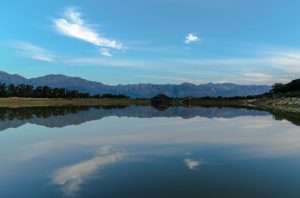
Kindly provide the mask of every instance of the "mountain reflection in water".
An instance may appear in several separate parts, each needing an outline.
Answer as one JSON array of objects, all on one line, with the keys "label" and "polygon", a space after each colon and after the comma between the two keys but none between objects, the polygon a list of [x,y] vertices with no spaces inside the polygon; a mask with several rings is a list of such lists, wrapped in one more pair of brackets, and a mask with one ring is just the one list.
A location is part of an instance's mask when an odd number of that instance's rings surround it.
[{"label": "mountain reflection in water", "polygon": [[67,107],[42,107],[20,108],[0,108],[0,121],[1,119],[0,132],[9,128],[17,128],[27,123],[39,125],[52,128],[55,127],[61,128],[70,125],[78,125],[88,121],[97,120],[110,116],[125,117],[147,118],[160,117],[180,117],[186,119],[192,118],[196,116],[210,118],[233,118],[241,116],[264,116],[273,115],[276,120],[287,120],[296,125],[300,125],[299,115],[294,113],[270,112],[254,109],[223,107],[170,107],[162,111],[161,109],[157,109],[151,106],[130,106],[94,107],[74,107],[69,106]]}]

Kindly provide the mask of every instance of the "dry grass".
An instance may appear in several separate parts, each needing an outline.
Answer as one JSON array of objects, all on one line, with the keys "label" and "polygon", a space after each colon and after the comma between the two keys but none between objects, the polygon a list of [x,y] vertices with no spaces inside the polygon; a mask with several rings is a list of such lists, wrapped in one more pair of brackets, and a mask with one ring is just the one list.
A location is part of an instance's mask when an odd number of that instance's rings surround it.
[{"label": "dry grass", "polygon": [[0,98],[0,107],[10,107],[14,108],[19,107],[33,107],[54,106],[118,106],[139,105],[148,105],[150,104],[150,100],[135,99],[120,99],[112,98],[114,99],[109,98],[93,99],[95,98],[83,99],[75,99],[53,98],[24,98],[13,97],[9,98]]}]

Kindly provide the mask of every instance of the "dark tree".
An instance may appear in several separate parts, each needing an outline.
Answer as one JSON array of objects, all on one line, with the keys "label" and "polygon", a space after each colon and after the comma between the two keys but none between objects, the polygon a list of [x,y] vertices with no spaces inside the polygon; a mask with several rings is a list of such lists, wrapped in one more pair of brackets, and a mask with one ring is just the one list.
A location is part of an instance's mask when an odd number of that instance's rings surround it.
[{"label": "dark tree", "polygon": [[0,83],[0,97],[6,97],[7,95],[7,90],[6,85],[7,84],[3,83],[4,84]]},{"label": "dark tree", "polygon": [[13,97],[15,97],[17,95],[16,86],[14,84],[10,84],[7,88],[8,92],[8,96]]}]

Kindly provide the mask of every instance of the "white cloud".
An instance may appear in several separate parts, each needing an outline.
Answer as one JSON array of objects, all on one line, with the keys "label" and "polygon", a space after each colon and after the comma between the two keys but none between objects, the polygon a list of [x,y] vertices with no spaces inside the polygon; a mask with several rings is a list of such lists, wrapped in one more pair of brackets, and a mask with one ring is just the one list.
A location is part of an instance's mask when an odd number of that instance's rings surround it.
[{"label": "white cloud", "polygon": [[22,42],[15,42],[12,46],[18,50],[18,52],[16,52],[22,56],[29,57],[33,59],[38,60],[49,62],[53,62],[56,61],[56,58],[47,50],[31,43],[20,41]]},{"label": "white cloud", "polygon": [[255,72],[250,72],[246,73],[241,73],[241,75],[235,77],[236,79],[242,82],[247,82],[251,84],[255,83],[264,84],[271,84],[275,81],[280,79],[277,78],[276,80],[276,76],[274,79],[274,76],[268,74]]},{"label": "white cloud", "polygon": [[117,42],[118,41],[108,39],[101,36],[95,31],[87,25],[83,19],[81,17],[81,13],[77,10],[73,8],[68,8],[64,13],[64,18],[60,18],[55,20],[54,21],[55,26],[58,31],[67,36],[79,39],[90,43],[99,47],[104,47],[116,49],[120,49],[122,48],[122,44]]},{"label": "white cloud", "polygon": [[101,48],[100,50],[100,54],[103,56],[112,57],[112,54],[111,54],[109,49],[107,48]]},{"label": "white cloud", "polygon": [[201,161],[198,161],[190,159],[185,159],[184,161],[186,166],[187,166],[188,169],[193,170],[197,170],[197,169],[201,163],[199,162]]},{"label": "white cloud", "polygon": [[199,37],[196,35],[192,33],[190,33],[186,36],[185,40],[186,38],[185,43],[189,44],[188,43],[194,42],[199,40]]},{"label": "white cloud", "polygon": [[268,79],[272,77],[272,76],[267,74],[261,73],[244,73],[243,75],[247,77],[254,78],[261,78]]},{"label": "white cloud", "polygon": [[281,51],[279,52],[271,52],[269,53],[270,55],[269,61],[272,66],[292,73],[300,73],[300,51]]}]

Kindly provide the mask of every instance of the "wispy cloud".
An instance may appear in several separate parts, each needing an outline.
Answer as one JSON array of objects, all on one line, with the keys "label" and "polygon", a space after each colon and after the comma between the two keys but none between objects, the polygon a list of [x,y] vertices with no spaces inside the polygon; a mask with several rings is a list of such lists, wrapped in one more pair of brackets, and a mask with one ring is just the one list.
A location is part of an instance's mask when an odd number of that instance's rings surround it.
[{"label": "wispy cloud", "polygon": [[300,73],[300,51],[294,51],[288,50],[286,51],[281,51],[269,52],[270,56],[268,62],[273,65],[273,66],[286,71],[289,72],[291,72]]},{"label": "wispy cloud", "polygon": [[189,33],[186,37],[185,39],[185,43],[189,44],[190,43],[194,42],[199,41],[199,37],[193,33]]},{"label": "wispy cloud", "polygon": [[112,57],[112,54],[111,54],[109,49],[107,48],[102,48],[99,50],[101,55],[109,57]]},{"label": "wispy cloud", "polygon": [[160,79],[169,80],[174,81],[178,83],[186,83],[201,84],[206,82],[202,80],[198,80],[187,78],[178,77],[166,76],[158,76],[144,75],[139,76],[145,78]]},{"label": "wispy cloud", "polygon": [[44,61],[49,62],[53,62],[57,60],[57,59],[52,53],[45,49],[36,45],[26,42],[20,41],[18,42],[14,42],[11,46],[18,50],[17,51],[18,54],[25,57],[29,57],[36,60]]},{"label": "wispy cloud", "polygon": [[259,55],[251,57],[235,57],[225,58],[203,59],[170,59],[169,61],[179,64],[193,66],[206,66],[211,68],[211,66],[217,67],[222,70],[226,65],[226,68],[231,67],[236,67],[243,68],[247,67],[251,68],[255,67],[274,68],[282,70],[286,72],[295,72],[300,73],[300,51],[284,51],[264,52],[264,51],[259,53]]},{"label": "wispy cloud", "polygon": [[[159,70],[162,75],[148,75],[147,73],[139,75],[140,77],[164,80],[179,83],[186,82],[196,84],[200,84],[208,82],[220,83],[229,82],[241,84],[266,84],[270,85],[276,82],[285,83],[300,76],[300,51],[290,50],[262,51],[255,56],[249,57],[237,57],[223,58],[205,59],[196,58],[192,59],[178,58],[160,58],[148,60],[149,59],[125,58],[117,58],[111,59],[111,48],[103,47],[99,48],[99,52],[103,57],[86,57],[58,56],[44,48],[26,41],[17,41],[11,45],[15,48],[18,55],[41,61],[59,63],[71,65],[86,66],[132,68],[141,68],[151,70],[154,72]],[[82,23],[76,17],[72,20],[78,20],[77,23]]]},{"label": "wispy cloud", "polygon": [[116,40],[112,40],[101,36],[94,30],[85,23],[81,16],[82,15],[79,11],[74,8],[67,8],[64,13],[63,18],[61,18],[54,20],[55,28],[61,33],[67,36],[79,39],[90,43],[99,47],[104,47],[116,49],[120,49],[122,48],[122,44],[117,42]]},{"label": "wispy cloud", "polygon": [[271,75],[266,74],[262,73],[245,73],[243,74],[245,77],[256,78],[262,78],[266,79],[271,78]]},{"label": "wispy cloud", "polygon": [[[267,51],[263,51],[252,57],[233,57],[227,58],[201,59],[197,58],[193,59],[169,59],[169,63],[173,66],[178,66],[177,72],[180,73],[180,71],[187,76],[194,76],[197,74],[203,77],[203,72],[207,76],[215,76],[215,79],[211,78],[213,82],[232,82],[246,84],[272,84],[276,82],[280,82],[285,83],[300,76],[300,51],[287,50],[283,51],[276,50],[271,52]],[[196,71],[201,68],[201,71]]]},{"label": "wispy cloud", "polygon": [[152,62],[148,61],[139,60],[129,59],[118,59],[100,58],[90,57],[86,57],[84,58],[77,58],[69,59],[68,58],[67,63],[77,65],[91,66],[108,67],[130,68],[161,68],[163,65],[163,63]]},{"label": "wispy cloud", "polygon": [[263,73],[250,72],[246,73],[239,73],[235,75],[228,75],[218,81],[220,83],[230,83],[234,82],[234,83],[253,84],[266,84],[271,85],[275,83],[276,82],[286,83],[290,81],[291,79],[284,75],[274,75]]},{"label": "wispy cloud", "polygon": [[271,84],[275,81],[278,80],[271,75],[264,73],[253,72],[250,72],[246,73],[240,73],[242,74],[236,77],[234,77],[241,81],[246,82],[253,84]]},{"label": "wispy cloud", "polygon": [[[19,41],[11,44],[11,46],[15,49],[18,55],[36,60],[59,63],[77,65],[91,66],[108,67],[141,68],[154,68],[163,65],[156,62],[145,61],[133,59],[114,59],[94,57],[74,57],[58,56],[48,50],[34,44],[27,42],[23,41]],[[108,48],[101,48],[99,51],[100,54],[106,57],[111,57],[112,55]]]}]

